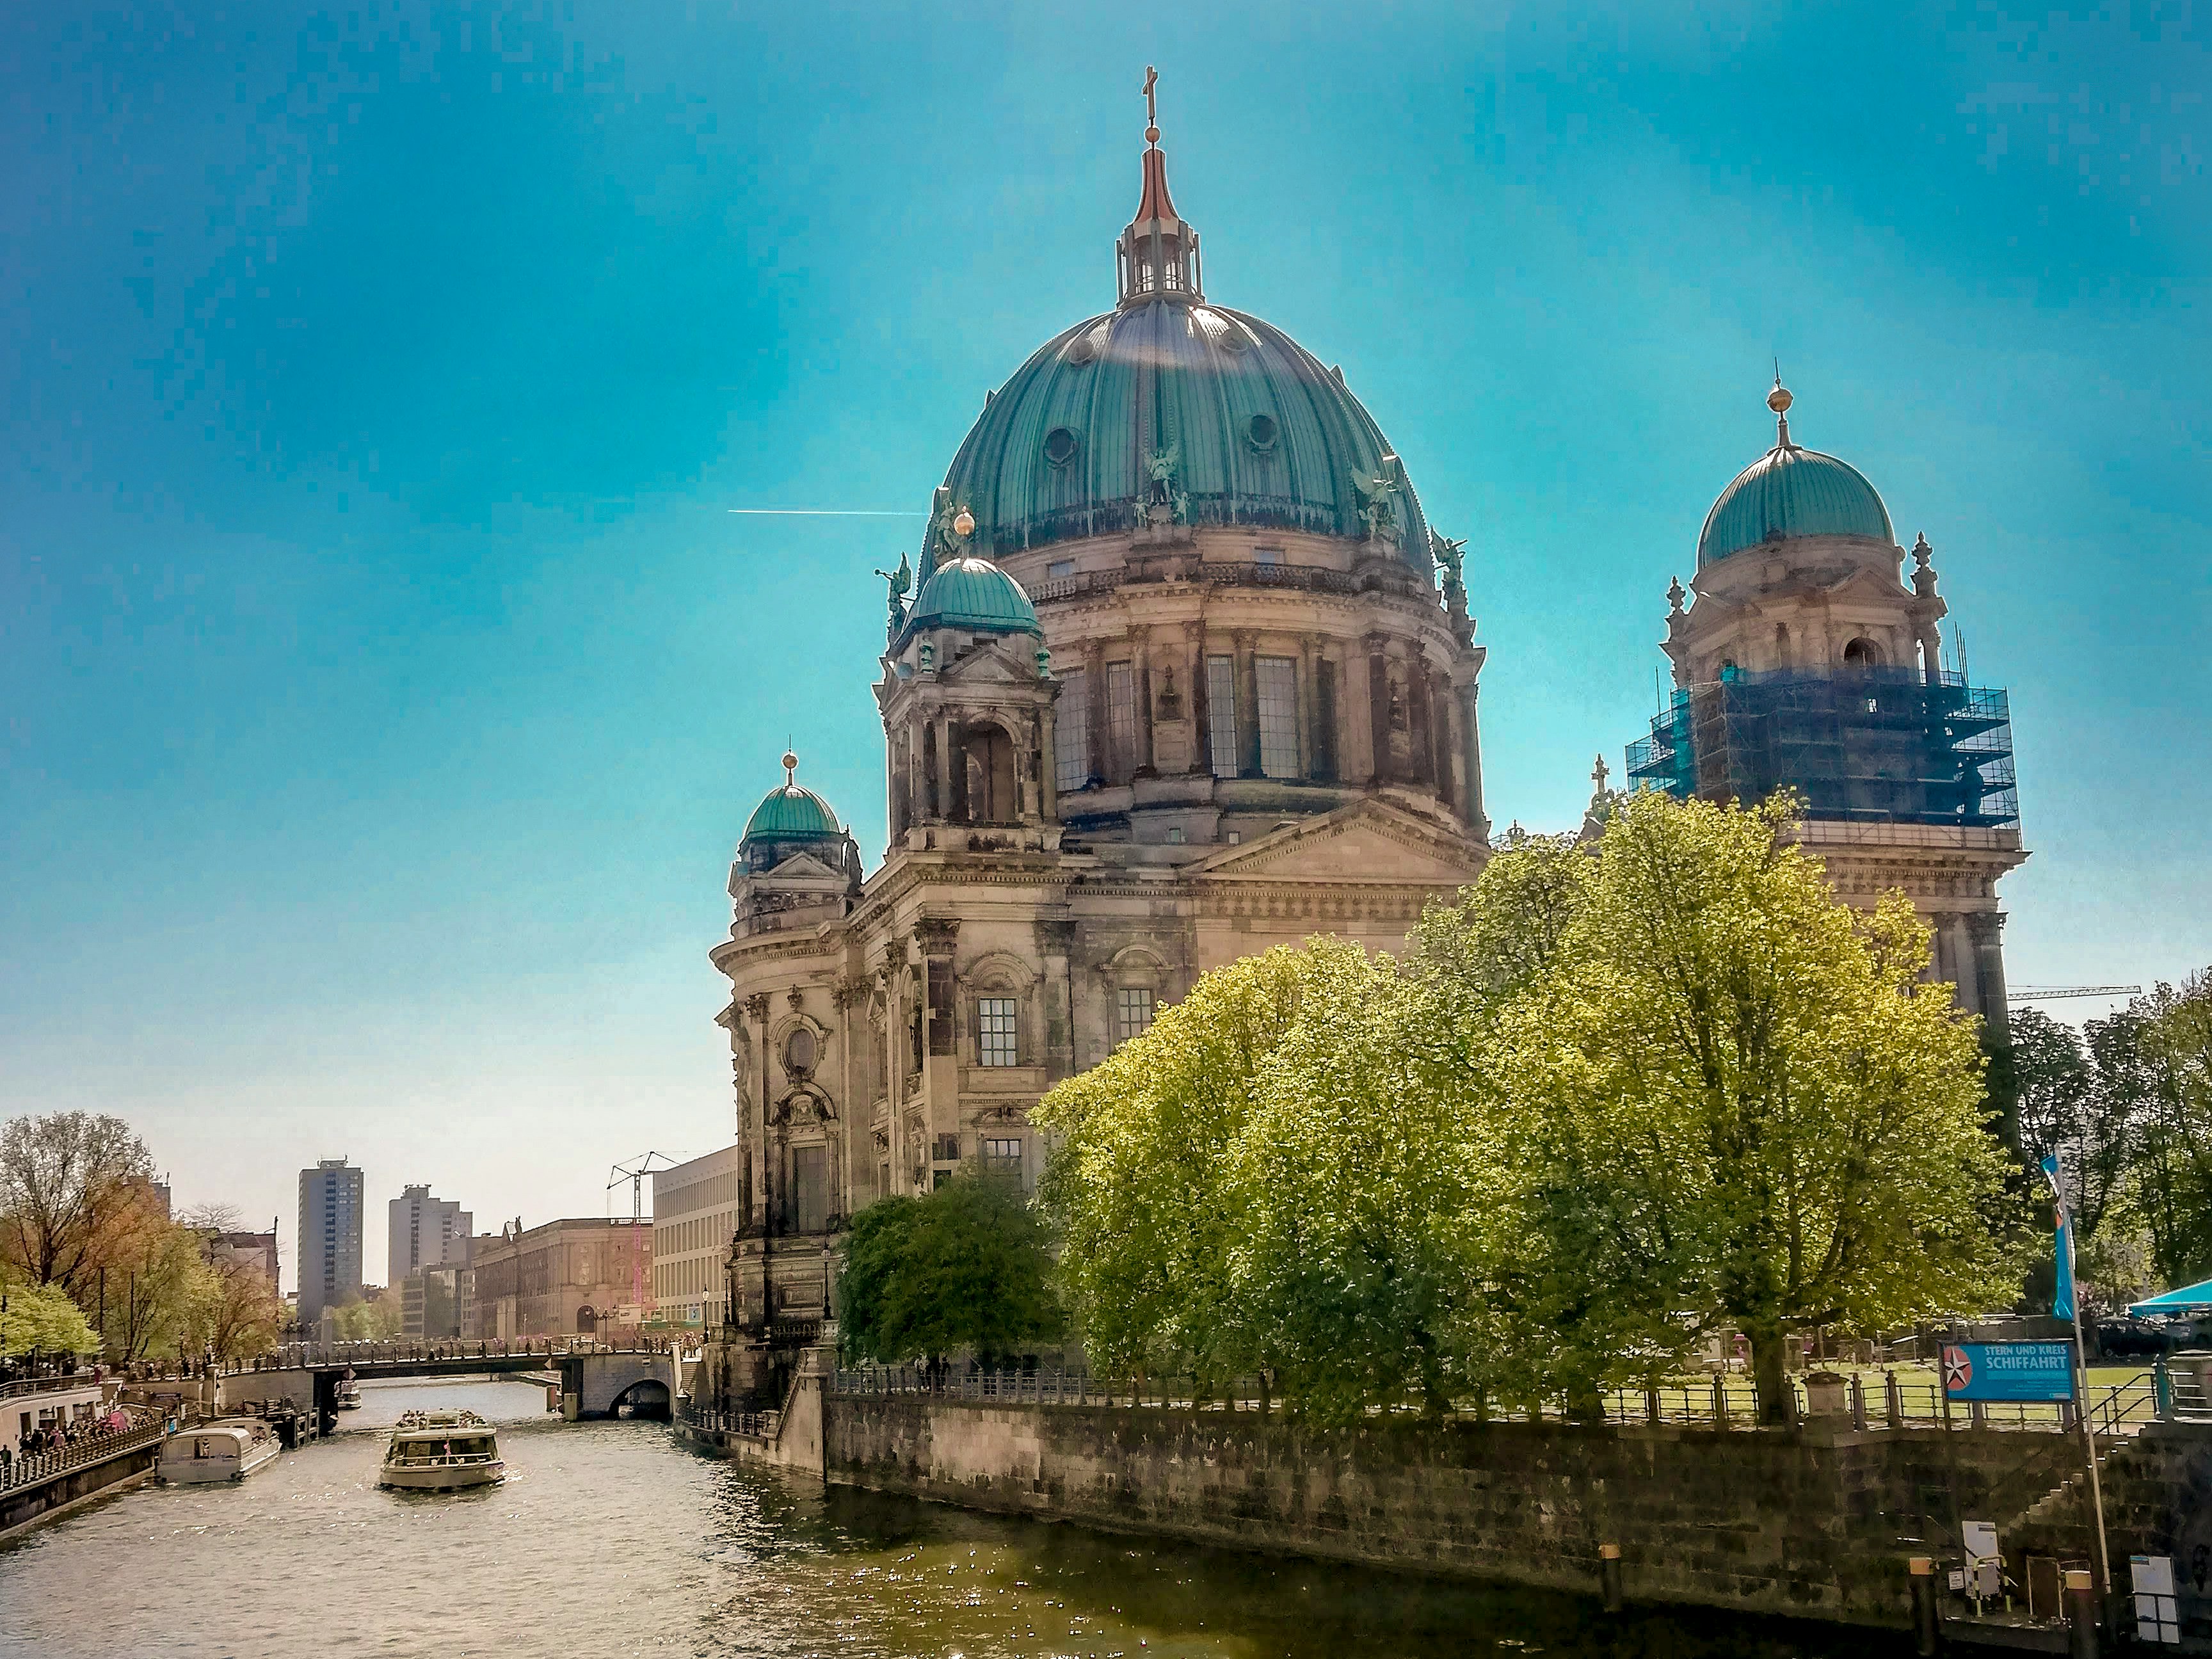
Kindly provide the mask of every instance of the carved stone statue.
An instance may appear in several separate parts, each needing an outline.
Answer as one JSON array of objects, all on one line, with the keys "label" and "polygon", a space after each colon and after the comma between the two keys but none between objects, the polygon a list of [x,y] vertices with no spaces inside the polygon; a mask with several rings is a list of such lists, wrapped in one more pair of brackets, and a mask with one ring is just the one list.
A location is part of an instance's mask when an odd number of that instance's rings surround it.
[{"label": "carved stone statue", "polygon": [[1399,532],[1395,501],[1403,476],[1396,456],[1385,454],[1376,475],[1370,478],[1354,474],[1352,482],[1360,504],[1358,513],[1367,526],[1367,538],[1370,540],[1395,538]]},{"label": "carved stone statue", "polygon": [[1465,538],[1455,540],[1445,538],[1432,529],[1430,533],[1431,556],[1434,562],[1444,573],[1444,592],[1448,606],[1455,614],[1464,614],[1468,607],[1468,594],[1463,578],[1464,551],[1467,543]]},{"label": "carved stone statue", "polygon": [[884,579],[889,586],[887,635],[888,641],[895,641],[902,629],[907,615],[905,599],[914,585],[908,558],[903,554],[895,572],[886,572],[878,568],[874,573]]}]

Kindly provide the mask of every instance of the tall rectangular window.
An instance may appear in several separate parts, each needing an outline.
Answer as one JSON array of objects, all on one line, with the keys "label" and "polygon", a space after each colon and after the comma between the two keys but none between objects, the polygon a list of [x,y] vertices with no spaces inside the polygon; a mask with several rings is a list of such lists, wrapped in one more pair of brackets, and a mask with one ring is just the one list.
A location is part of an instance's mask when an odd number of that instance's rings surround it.
[{"label": "tall rectangular window", "polygon": [[1123,662],[1106,665],[1109,731],[1115,778],[1123,777],[1135,765],[1136,719],[1133,664]]},{"label": "tall rectangular window", "polygon": [[796,1232],[814,1233],[825,1230],[828,1214],[827,1149],[821,1146],[803,1146],[793,1149],[793,1183],[792,1224]]},{"label": "tall rectangular window", "polygon": [[1255,659],[1261,772],[1269,778],[1294,778],[1298,773],[1297,664],[1294,659],[1261,656]]},{"label": "tall rectangular window", "polygon": [[1152,1022],[1154,1012],[1154,993],[1150,988],[1120,988],[1115,991],[1115,1036],[1117,1044],[1143,1034]]},{"label": "tall rectangular window", "polygon": [[979,1000],[979,1063],[988,1066],[1010,1066],[1018,1064],[1017,1019],[1015,999],[985,998]]},{"label": "tall rectangular window", "polygon": [[1316,728],[1313,737],[1316,775],[1324,781],[1335,781],[1338,776],[1335,735],[1337,719],[1336,665],[1324,658],[1317,663],[1316,690]]},{"label": "tall rectangular window", "polygon": [[1206,662],[1208,708],[1208,727],[1212,773],[1217,776],[1235,777],[1240,770],[1237,738],[1236,678],[1234,658],[1225,655],[1207,657]]},{"label": "tall rectangular window", "polygon": [[1088,711],[1089,694],[1086,677],[1080,670],[1061,674],[1062,690],[1056,706],[1055,746],[1055,778],[1057,789],[1065,793],[1082,789],[1091,774]]},{"label": "tall rectangular window", "polygon": [[1023,1171],[1023,1142],[1018,1138],[984,1138],[981,1142],[981,1170],[985,1176],[1019,1182]]}]

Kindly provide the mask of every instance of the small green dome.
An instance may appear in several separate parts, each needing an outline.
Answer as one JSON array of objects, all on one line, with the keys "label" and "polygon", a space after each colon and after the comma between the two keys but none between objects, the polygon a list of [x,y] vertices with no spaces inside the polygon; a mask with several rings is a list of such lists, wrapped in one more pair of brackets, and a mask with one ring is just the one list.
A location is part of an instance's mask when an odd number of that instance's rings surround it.
[{"label": "small green dome", "polygon": [[950,628],[1000,634],[1041,632],[1036,611],[1018,582],[998,566],[983,558],[969,555],[938,566],[924,580],[904,630],[906,636],[926,628]]},{"label": "small green dome", "polygon": [[843,833],[836,816],[826,802],[812,792],[788,781],[786,785],[771,790],[758,805],[747,822],[740,846],[764,841],[793,841],[838,838]]},{"label": "small green dome", "polygon": [[1778,443],[1765,455],[1740,473],[1721,495],[1709,514],[1699,538],[1697,562],[1699,567],[1771,540],[1818,535],[1837,535],[1871,538],[1893,546],[1893,530],[1885,506],[1872,483],[1855,468],[1836,457],[1798,447],[1790,441],[1786,417],[1794,398],[1778,382],[1765,401],[1778,418]]}]

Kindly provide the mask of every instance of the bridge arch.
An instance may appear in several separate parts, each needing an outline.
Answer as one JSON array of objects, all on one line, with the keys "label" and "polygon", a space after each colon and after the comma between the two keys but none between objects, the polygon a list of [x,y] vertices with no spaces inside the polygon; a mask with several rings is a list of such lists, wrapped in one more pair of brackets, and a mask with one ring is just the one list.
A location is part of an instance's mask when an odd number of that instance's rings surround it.
[{"label": "bridge arch", "polygon": [[672,1400],[669,1385],[664,1381],[656,1377],[641,1379],[633,1383],[615,1398],[609,1411],[611,1416],[661,1421],[670,1420],[672,1414]]}]

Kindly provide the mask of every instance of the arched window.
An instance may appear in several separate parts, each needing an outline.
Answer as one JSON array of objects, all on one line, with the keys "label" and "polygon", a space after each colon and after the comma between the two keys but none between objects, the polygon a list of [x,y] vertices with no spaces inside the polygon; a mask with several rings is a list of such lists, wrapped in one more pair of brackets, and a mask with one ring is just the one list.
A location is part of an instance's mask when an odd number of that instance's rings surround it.
[{"label": "arched window", "polygon": [[1881,667],[1883,660],[1880,647],[1874,641],[1860,635],[1848,642],[1844,650],[1843,659],[1846,668],[1862,672]]},{"label": "arched window", "polygon": [[967,821],[975,823],[1011,823],[1019,821],[1012,743],[1004,730],[995,726],[973,727],[965,735],[962,744],[967,772]]},{"label": "arched window", "polygon": [[1774,629],[1774,659],[1778,666],[1787,667],[1792,664],[1792,646],[1787,625],[1778,623]]}]

